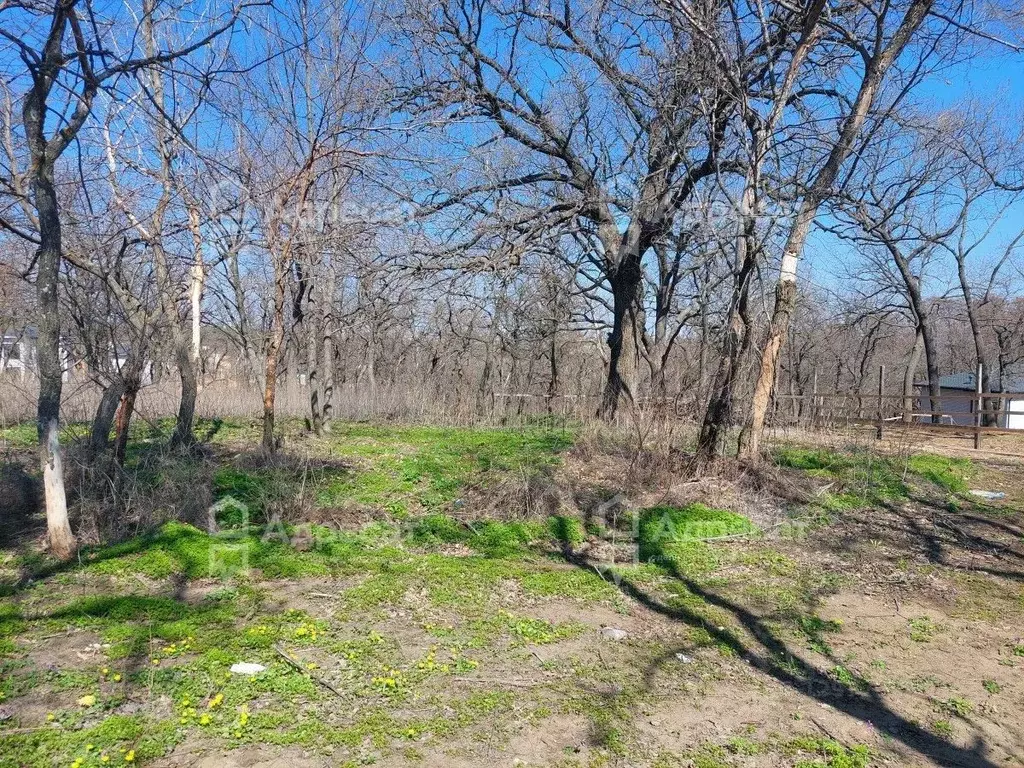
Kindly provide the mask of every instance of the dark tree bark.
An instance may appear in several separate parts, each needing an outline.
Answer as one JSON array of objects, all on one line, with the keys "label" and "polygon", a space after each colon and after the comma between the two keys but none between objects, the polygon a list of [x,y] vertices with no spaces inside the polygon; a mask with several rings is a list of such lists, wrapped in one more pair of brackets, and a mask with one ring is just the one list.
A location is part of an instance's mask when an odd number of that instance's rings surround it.
[{"label": "dark tree bark", "polygon": [[94,457],[98,457],[105,453],[109,447],[110,441],[110,433],[114,423],[114,419],[124,390],[123,380],[119,377],[115,377],[104,390],[91,426],[90,437],[90,452]]},{"label": "dark tree bark", "polygon": [[175,429],[170,440],[170,448],[175,449],[189,449],[195,445],[196,441],[193,429],[198,391],[198,373],[193,355],[185,339],[181,338],[176,346],[175,358],[181,385],[181,394],[176,419]]},{"label": "dark tree bark", "polygon": [[639,379],[645,318],[642,265],[639,256],[627,256],[608,277],[612,287],[613,305],[613,320],[612,329],[608,337],[609,361],[605,387],[599,414],[604,419],[614,418],[623,398],[629,406],[634,406],[639,395]]}]

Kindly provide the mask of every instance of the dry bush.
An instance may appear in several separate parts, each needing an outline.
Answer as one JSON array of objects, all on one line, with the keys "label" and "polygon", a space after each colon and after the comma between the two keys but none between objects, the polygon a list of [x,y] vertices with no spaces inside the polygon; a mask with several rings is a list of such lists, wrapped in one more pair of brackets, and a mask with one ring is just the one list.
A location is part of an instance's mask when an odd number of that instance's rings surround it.
[{"label": "dry bush", "polygon": [[121,540],[137,535],[172,520],[185,522],[203,529],[210,529],[210,511],[213,501],[213,479],[216,463],[199,450],[188,453],[172,452],[162,445],[146,451],[130,467],[122,468],[112,463],[108,454],[93,457],[84,443],[68,445],[65,461],[67,486],[72,500],[73,526],[83,544],[96,544]]}]

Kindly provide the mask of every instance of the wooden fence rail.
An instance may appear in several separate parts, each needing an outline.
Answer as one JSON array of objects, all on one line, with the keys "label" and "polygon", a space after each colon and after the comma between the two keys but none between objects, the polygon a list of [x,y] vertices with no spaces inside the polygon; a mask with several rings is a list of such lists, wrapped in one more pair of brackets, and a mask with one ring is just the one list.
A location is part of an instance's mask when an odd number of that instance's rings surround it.
[{"label": "wooden fence rail", "polygon": [[[876,439],[882,439],[887,430],[912,427],[916,430],[973,437],[974,448],[981,448],[982,435],[1024,435],[1024,430],[982,423],[989,417],[1024,416],[1024,410],[1008,408],[1001,404],[1008,400],[1024,399],[1005,392],[985,392],[981,391],[982,371],[979,366],[974,392],[941,393],[934,398],[920,387],[912,396],[885,393],[885,370],[883,365],[879,371],[877,393],[847,393],[775,394],[775,424],[792,423],[807,423],[820,427],[842,423],[853,425],[875,425]],[[968,411],[948,411],[949,404],[970,404]],[[971,424],[956,423],[957,419],[970,418]]]}]

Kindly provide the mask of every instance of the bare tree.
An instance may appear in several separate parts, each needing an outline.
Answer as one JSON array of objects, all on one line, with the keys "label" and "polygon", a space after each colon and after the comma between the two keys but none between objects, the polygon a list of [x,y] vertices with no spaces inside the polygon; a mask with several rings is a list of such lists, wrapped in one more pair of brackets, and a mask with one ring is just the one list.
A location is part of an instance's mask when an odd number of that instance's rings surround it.
[{"label": "bare tree", "polygon": [[[760,452],[760,442],[772,390],[776,380],[780,347],[787,331],[796,298],[797,267],[813,223],[821,207],[830,197],[845,163],[850,156],[892,69],[896,67],[906,75],[897,92],[897,101],[921,75],[924,62],[935,53],[935,35],[942,35],[942,29],[932,31],[920,46],[921,53],[912,56],[913,61],[900,66],[901,59],[914,37],[919,34],[936,0],[909,0],[909,2],[888,4],[879,9],[865,6],[856,23],[846,27],[831,26],[859,55],[863,63],[858,88],[849,108],[838,121],[838,129],[834,139],[828,142],[824,161],[808,182],[800,184],[800,202],[783,249],[781,267],[768,336],[762,349],[761,363],[752,400],[750,420],[740,435],[740,457],[750,461],[758,460]],[[896,104],[888,104],[884,111],[892,110]]]},{"label": "bare tree", "polygon": [[26,166],[7,184],[19,194],[34,234],[13,224],[4,228],[25,234],[38,245],[35,258],[38,311],[38,336],[37,353],[40,381],[37,419],[49,541],[52,554],[62,559],[70,558],[78,547],[68,521],[62,454],[59,440],[60,402],[62,385],[61,340],[58,285],[62,255],[62,228],[55,182],[56,164],[87,122],[100,89],[126,75],[163,66],[202,48],[234,25],[238,10],[219,16],[211,10],[212,27],[192,42],[170,50],[135,51],[136,39],[131,30],[105,29],[94,22],[96,15],[89,0],[56,0],[51,5],[37,6],[0,4],[0,36],[16,49],[26,68],[26,90],[22,99],[22,123],[27,154]]}]

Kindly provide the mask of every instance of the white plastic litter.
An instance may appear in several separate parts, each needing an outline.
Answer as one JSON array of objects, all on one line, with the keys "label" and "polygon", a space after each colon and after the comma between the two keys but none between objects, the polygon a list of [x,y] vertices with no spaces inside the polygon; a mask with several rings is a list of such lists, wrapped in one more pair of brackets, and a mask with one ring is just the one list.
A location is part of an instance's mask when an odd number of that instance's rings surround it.
[{"label": "white plastic litter", "polygon": [[683,653],[676,653],[675,655],[677,659],[681,662],[685,664],[689,664],[694,660],[689,656]]},{"label": "white plastic litter", "polygon": [[234,663],[230,668],[230,672],[245,675],[254,675],[266,670],[266,667],[258,663],[244,662]]},{"label": "white plastic litter", "polygon": [[970,490],[969,493],[974,496],[990,500],[996,500],[1005,498],[1005,492],[978,490]]}]

